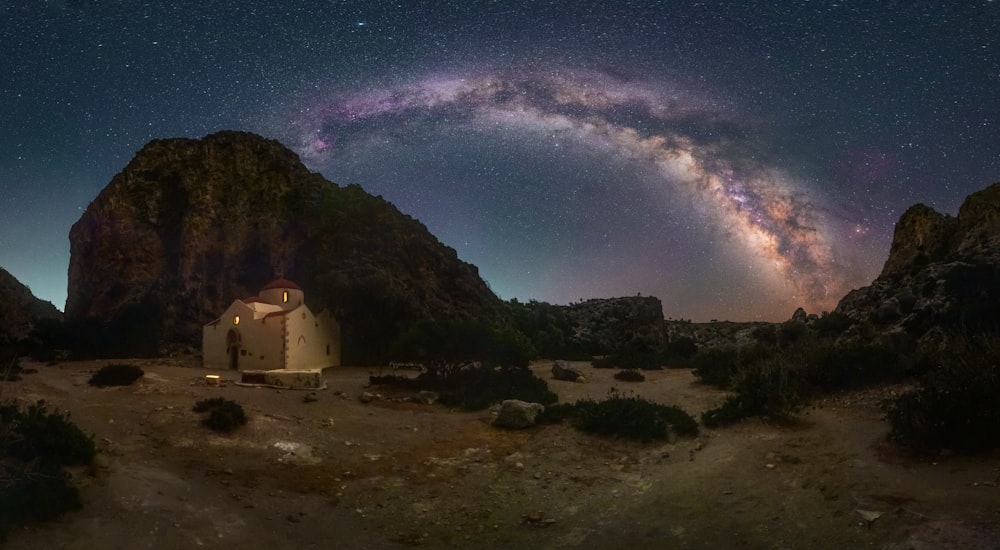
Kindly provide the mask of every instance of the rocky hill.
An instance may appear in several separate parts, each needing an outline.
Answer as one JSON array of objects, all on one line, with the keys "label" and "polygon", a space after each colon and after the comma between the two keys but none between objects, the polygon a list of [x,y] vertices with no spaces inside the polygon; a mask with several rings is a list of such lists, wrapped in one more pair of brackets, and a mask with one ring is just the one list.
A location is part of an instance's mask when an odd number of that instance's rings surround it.
[{"label": "rocky hill", "polygon": [[922,204],[915,205],[906,211],[897,223],[889,256],[881,273],[870,286],[852,291],[840,301],[835,311],[855,319],[857,330],[874,330],[915,341],[926,347],[933,347],[949,332],[1000,329],[1000,182],[966,198],[956,217],[941,214]]},{"label": "rocky hill", "polygon": [[665,343],[664,319],[661,301],[655,297],[622,297],[606,299],[592,299],[565,306],[566,315],[576,327],[573,336],[573,340],[591,343],[593,347],[605,353],[617,351],[638,340],[651,347],[660,347]]},{"label": "rocky hill", "polygon": [[99,354],[149,355],[171,343],[199,344],[201,326],[215,318],[233,299],[251,296],[276,275],[297,281],[305,290],[307,303],[315,310],[331,308],[343,325],[345,362],[362,362],[378,358],[396,335],[414,321],[429,318],[492,318],[501,306],[473,266],[458,259],[455,251],[439,242],[420,222],[399,212],[392,204],[353,185],[341,187],[308,170],[295,154],[277,142],[243,132],[220,132],[199,140],[183,139],[155,140],[146,145],[89,206],[70,232],[71,250],[66,318]]},{"label": "rocky hill", "polygon": [[523,333],[541,356],[552,358],[573,358],[580,359],[620,352],[630,347],[659,348],[666,342],[662,305],[659,299],[654,297],[621,297],[617,298],[594,299],[567,305],[556,305],[535,301],[521,303],[514,299],[508,305],[511,319],[515,327]]},{"label": "rocky hill", "polygon": [[19,282],[15,277],[0,267],[0,344],[12,343],[25,338],[29,333],[36,322],[41,319],[58,319],[63,316],[52,303],[41,300],[34,296],[28,287]]}]

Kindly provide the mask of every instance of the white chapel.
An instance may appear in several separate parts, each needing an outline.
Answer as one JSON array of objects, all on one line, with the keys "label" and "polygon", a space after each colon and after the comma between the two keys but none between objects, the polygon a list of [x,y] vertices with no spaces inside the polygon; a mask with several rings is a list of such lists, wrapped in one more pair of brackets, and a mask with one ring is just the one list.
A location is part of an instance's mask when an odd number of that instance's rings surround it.
[{"label": "white chapel", "polygon": [[316,369],[340,365],[340,324],[327,310],[315,315],[304,302],[304,292],[293,282],[282,278],[267,284],[256,296],[235,300],[220,317],[204,326],[202,343],[203,365],[208,368],[241,370]]}]

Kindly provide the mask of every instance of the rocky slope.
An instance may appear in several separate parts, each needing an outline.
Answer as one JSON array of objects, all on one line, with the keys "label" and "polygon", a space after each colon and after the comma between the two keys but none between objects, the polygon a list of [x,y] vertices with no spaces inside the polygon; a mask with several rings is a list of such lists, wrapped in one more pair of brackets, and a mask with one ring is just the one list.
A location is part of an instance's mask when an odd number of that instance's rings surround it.
[{"label": "rocky slope", "polygon": [[621,297],[606,299],[592,299],[565,306],[568,318],[572,320],[576,328],[572,339],[582,342],[590,342],[595,348],[606,353],[617,351],[638,341],[652,348],[663,346],[665,340],[664,319],[661,301],[655,297]]},{"label": "rocky slope", "polygon": [[555,305],[532,300],[524,304],[513,299],[508,305],[509,314],[515,327],[523,333],[541,356],[551,358],[588,358],[594,355],[606,355],[637,347],[653,349],[661,347],[666,341],[662,305],[658,298],[637,296],[589,300],[567,305]]},{"label": "rocky slope", "polygon": [[890,253],[881,274],[870,286],[852,291],[840,301],[835,311],[849,316],[856,321],[855,331],[872,330],[914,340],[926,347],[933,347],[949,332],[996,330],[1000,325],[1000,182],[966,198],[956,217],[941,214],[922,204],[915,205],[904,213],[897,224]]},{"label": "rocky slope", "polygon": [[277,142],[244,132],[220,132],[199,140],[185,139],[154,140],[145,146],[91,204],[70,232],[71,254],[66,319],[85,334],[97,354],[153,354],[168,343],[198,344],[201,326],[214,318],[234,299],[253,295],[270,280],[280,275],[296,281],[305,289],[307,302],[315,311],[331,307],[343,325],[346,361],[365,361],[378,357],[399,331],[420,318],[490,318],[501,304],[478,275],[477,268],[458,259],[455,251],[439,242],[423,225],[379,197],[371,196],[357,186],[340,187],[309,171],[295,154]]},{"label": "rocky slope", "polygon": [[14,342],[25,338],[29,333],[33,325],[40,319],[59,319],[62,315],[51,302],[41,300],[34,296],[28,287],[19,282],[15,277],[0,267],[0,344]]}]

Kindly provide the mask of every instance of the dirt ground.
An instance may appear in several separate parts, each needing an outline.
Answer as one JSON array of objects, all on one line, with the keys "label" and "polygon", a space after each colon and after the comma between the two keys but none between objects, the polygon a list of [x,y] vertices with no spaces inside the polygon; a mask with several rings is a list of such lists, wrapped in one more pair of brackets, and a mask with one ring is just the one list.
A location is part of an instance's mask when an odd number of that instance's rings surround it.
[{"label": "dirt ground", "polygon": [[[370,369],[345,367],[326,371],[327,389],[311,392],[238,387],[233,373],[200,369],[196,358],[133,361],[147,372],[134,386],[100,389],[86,384],[91,374],[109,361],[60,363],[54,366],[22,364],[39,370],[18,382],[2,383],[0,399],[45,400],[94,436],[101,452],[95,467],[74,472],[85,502],[84,509],[47,523],[15,529],[7,548],[127,549],[210,548],[621,548],[1000,549],[1000,455],[905,457],[883,442],[887,429],[876,404],[897,387],[831,397],[809,409],[791,426],[754,420],[721,430],[704,429],[697,438],[646,444],[579,433],[566,424],[513,432],[490,427],[487,412],[469,413],[402,400],[408,395],[366,388]],[[614,381],[612,372],[577,363],[589,376],[587,384],[548,380],[563,402],[605,397],[612,385],[661,403],[679,405],[695,416],[721,402],[725,393],[699,385],[688,370],[647,371],[645,383]],[[209,431],[191,409],[197,400],[215,396],[236,400],[248,411],[250,423],[228,437]],[[532,368],[547,380],[552,362],[537,362]],[[357,399],[364,390],[382,394],[367,405]],[[221,387],[207,386],[204,374],[222,375]]]}]

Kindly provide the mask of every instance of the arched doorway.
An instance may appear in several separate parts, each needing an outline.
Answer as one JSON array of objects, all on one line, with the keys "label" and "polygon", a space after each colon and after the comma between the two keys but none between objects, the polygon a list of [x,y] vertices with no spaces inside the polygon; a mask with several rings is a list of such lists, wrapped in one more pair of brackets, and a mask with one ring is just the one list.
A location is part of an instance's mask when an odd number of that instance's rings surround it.
[{"label": "arched doorway", "polygon": [[239,332],[234,328],[228,331],[226,339],[227,351],[229,358],[229,368],[233,370],[239,370],[239,360],[241,349]]}]

